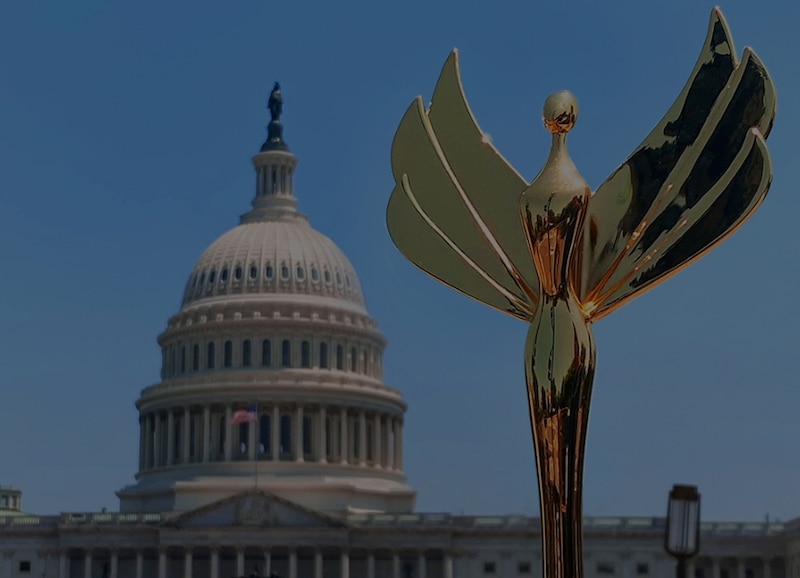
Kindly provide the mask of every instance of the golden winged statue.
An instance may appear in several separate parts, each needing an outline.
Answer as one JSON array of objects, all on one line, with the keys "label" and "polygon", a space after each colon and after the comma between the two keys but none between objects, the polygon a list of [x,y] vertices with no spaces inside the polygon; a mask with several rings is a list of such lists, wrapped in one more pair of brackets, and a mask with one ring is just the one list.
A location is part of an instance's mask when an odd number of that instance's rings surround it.
[{"label": "golden winged statue", "polygon": [[387,225],[394,243],[411,262],[440,281],[478,301],[531,324],[525,347],[525,366],[538,475],[543,529],[543,561],[546,578],[574,578],[582,576],[581,531],[581,490],[584,446],[596,352],[590,325],[694,262],[736,230],[764,200],[773,173],[765,142],[776,114],[775,87],[760,59],[748,48],[739,62],[729,30],[720,10],[713,10],[704,46],[689,80],[668,113],[624,163],[593,194],[567,153],[566,136],[578,117],[578,103],[569,91],[552,94],[545,102],[543,120],[553,139],[550,154],[539,174],[530,184],[506,161],[480,129],[469,108],[461,84],[456,50],[447,59],[427,110],[420,96],[410,106],[397,129],[392,148],[392,167],[396,185],[388,204]]}]

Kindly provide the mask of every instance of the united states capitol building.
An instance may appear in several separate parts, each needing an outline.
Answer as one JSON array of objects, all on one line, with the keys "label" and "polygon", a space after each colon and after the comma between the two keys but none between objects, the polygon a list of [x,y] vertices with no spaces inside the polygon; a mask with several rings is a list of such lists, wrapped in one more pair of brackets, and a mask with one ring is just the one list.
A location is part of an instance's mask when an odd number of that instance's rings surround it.
[{"label": "united states capitol building", "polygon": [[[383,382],[382,357],[386,342],[367,309],[357,273],[335,242],[314,229],[299,209],[293,183],[297,161],[283,137],[278,92],[273,92],[273,117],[266,142],[254,157],[255,193],[251,210],[204,252],[189,275],[180,308],[157,339],[163,352],[161,381],[143,389],[137,403],[140,424],[138,470],[133,484],[119,490],[120,511],[38,515],[25,514],[20,489],[0,485],[0,578],[225,578],[254,575],[288,578],[459,578],[541,576],[540,520],[523,516],[472,516],[414,512],[416,494],[403,471],[403,425],[406,406],[401,392]],[[690,564],[688,578],[800,578],[800,520],[786,523],[702,523],[701,553]],[[585,523],[585,568],[588,578],[672,578],[675,563],[663,550],[664,518],[586,518]]]}]

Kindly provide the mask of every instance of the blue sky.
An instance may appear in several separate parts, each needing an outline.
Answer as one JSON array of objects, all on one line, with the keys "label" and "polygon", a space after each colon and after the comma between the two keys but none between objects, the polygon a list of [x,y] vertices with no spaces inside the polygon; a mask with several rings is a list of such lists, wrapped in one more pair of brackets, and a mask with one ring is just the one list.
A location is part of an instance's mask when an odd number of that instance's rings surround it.
[{"label": "blue sky", "polygon": [[[348,254],[361,276],[369,308],[390,341],[385,358],[386,381],[404,392],[410,407],[406,420],[405,467],[419,495],[418,510],[475,513],[538,513],[534,461],[526,408],[522,355],[526,326],[442,287],[409,264],[394,247],[385,229],[384,211],[393,183],[388,159],[392,135],[406,107],[418,93],[428,99],[449,50],[459,47],[466,94],[482,127],[522,174],[532,179],[546,157],[549,141],[539,122],[541,102],[550,93],[567,87],[581,100],[581,118],[570,136],[571,155],[589,183],[596,187],[639,143],[675,99],[695,63],[713,3],[703,1],[609,2],[437,2],[106,2],[85,0],[57,3],[13,0],[0,4],[0,259],[6,273],[0,289],[0,483],[22,487],[26,510],[42,513],[118,507],[114,492],[134,479],[139,428],[134,403],[140,390],[158,380],[160,356],[155,338],[178,307],[187,276],[200,253],[248,209],[254,184],[250,159],[266,136],[266,97],[275,79],[283,84],[285,137],[300,160],[296,188],[302,210]],[[701,486],[704,519],[724,520],[800,517],[797,349],[798,149],[800,86],[796,38],[800,4],[734,1],[722,5],[739,51],[752,45],[767,65],[778,87],[778,117],[769,142],[776,175],[766,203],[745,227],[705,259],[594,326],[599,358],[589,431],[584,504],[588,515],[664,515],[667,490],[677,481]]]}]

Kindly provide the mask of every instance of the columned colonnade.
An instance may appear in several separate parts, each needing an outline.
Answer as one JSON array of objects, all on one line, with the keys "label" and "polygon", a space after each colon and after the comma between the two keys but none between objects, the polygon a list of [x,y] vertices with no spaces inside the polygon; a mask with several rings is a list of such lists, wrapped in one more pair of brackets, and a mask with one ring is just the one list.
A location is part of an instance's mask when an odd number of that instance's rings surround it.
[{"label": "columned colonnade", "polygon": [[[153,549],[107,549],[61,550],[55,553],[58,557],[58,578],[90,578],[100,575],[110,578],[119,578],[122,574],[139,578],[176,578],[179,566],[181,577],[190,578],[199,575],[215,578],[227,578],[232,571],[238,576],[250,575],[254,564],[262,577],[277,572],[288,578],[298,578],[309,575],[315,578],[331,577],[346,578],[378,578],[379,567],[384,570],[379,575],[394,578],[404,578],[403,570],[412,564],[415,578],[453,578],[453,555],[446,551],[401,551],[356,549],[352,552],[346,549],[333,550],[307,547],[281,548],[275,553],[269,548],[261,550],[238,547],[194,547],[189,546]],[[352,563],[358,563],[360,571],[351,572]],[[429,571],[434,566],[435,573]],[[125,571],[120,570],[124,563]],[[200,564],[207,566],[201,569]]]},{"label": "columned colonnade", "polygon": [[402,471],[402,416],[352,407],[297,403],[259,404],[255,422],[233,425],[232,419],[235,412],[249,407],[241,403],[213,403],[202,405],[144,412],[140,417],[139,471],[175,465],[225,461],[306,461],[375,467],[387,470]]}]

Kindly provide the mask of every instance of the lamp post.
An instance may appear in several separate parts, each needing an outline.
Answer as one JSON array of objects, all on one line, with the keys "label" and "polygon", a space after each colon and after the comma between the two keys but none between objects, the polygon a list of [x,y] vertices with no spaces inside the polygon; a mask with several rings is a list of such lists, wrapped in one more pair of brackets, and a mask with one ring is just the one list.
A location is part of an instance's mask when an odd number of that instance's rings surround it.
[{"label": "lamp post", "polygon": [[700,544],[700,496],[696,486],[684,485],[674,485],[669,495],[665,537],[665,551],[677,559],[676,578],[686,578],[686,561],[698,553]]}]

